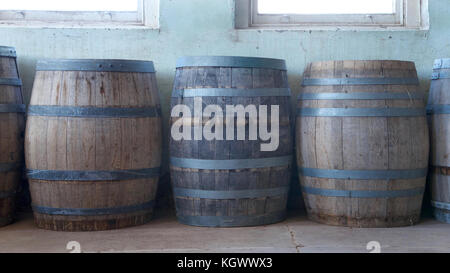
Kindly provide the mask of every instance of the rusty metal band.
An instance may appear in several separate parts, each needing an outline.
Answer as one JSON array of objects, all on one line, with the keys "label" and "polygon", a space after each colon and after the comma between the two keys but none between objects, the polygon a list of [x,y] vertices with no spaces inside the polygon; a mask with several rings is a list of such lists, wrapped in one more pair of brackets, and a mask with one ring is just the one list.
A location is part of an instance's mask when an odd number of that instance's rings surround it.
[{"label": "rusty metal band", "polygon": [[81,71],[104,72],[117,72],[140,73],[155,73],[154,64],[150,61],[122,60],[108,60],[86,59],[57,59],[55,60],[42,60],[37,62],[36,69],[38,71]]},{"label": "rusty metal band", "polygon": [[298,97],[299,100],[399,100],[422,99],[426,98],[424,92],[403,92],[399,93],[389,92],[356,92],[352,93],[301,93]]},{"label": "rusty metal band", "polygon": [[39,180],[56,181],[116,181],[125,180],[144,179],[158,177],[160,174],[160,168],[151,168],[147,169],[126,170],[108,171],[68,171],[46,170],[27,170],[27,175],[29,179]]},{"label": "rusty metal band", "polygon": [[88,216],[109,215],[124,214],[152,209],[154,206],[154,200],[141,204],[129,206],[109,208],[88,209],[84,208],[56,208],[40,206],[33,205],[33,211],[36,213],[51,215],[74,216]]},{"label": "rusty metal band", "polygon": [[431,201],[432,206],[439,209],[448,210],[450,211],[450,203],[439,202],[435,201]]},{"label": "rusty metal band", "polygon": [[426,116],[427,112],[425,108],[300,108],[297,112],[297,116],[316,117],[405,117]]},{"label": "rusty metal band", "polygon": [[246,159],[224,160],[208,160],[185,158],[181,158],[171,157],[171,165],[176,167],[193,169],[212,170],[223,170],[246,169],[267,168],[272,167],[276,167],[289,166],[293,160],[293,156],[285,156],[283,157],[266,158],[252,159]]},{"label": "rusty metal band", "polygon": [[183,57],[178,59],[176,66],[177,68],[190,67],[224,67],[247,68],[260,68],[267,69],[286,70],[286,64],[285,60],[277,59],[266,58],[248,57],[224,56],[190,56],[188,57]]},{"label": "rusty metal band", "polygon": [[15,78],[0,78],[0,85],[17,86],[22,86],[22,82],[21,79]]},{"label": "rusty metal band", "polygon": [[286,211],[279,211],[277,212],[264,214],[260,215],[238,216],[200,216],[184,215],[178,212],[177,217],[179,222],[186,225],[206,227],[236,227],[255,226],[271,224],[275,223],[280,222],[286,219]]},{"label": "rusty metal band", "polygon": [[441,71],[437,72],[433,72],[432,76],[432,80],[446,79],[450,79],[450,72],[448,71]]},{"label": "rusty metal band", "polygon": [[362,180],[383,180],[406,179],[413,179],[426,177],[428,172],[427,168],[422,169],[400,170],[338,170],[307,168],[299,168],[299,174],[303,176],[322,178],[335,179]]},{"label": "rusty metal band", "polygon": [[305,86],[324,86],[345,85],[418,85],[419,83],[418,78],[304,78],[302,85]]},{"label": "rusty metal band", "polygon": [[64,117],[94,118],[127,118],[150,117],[161,117],[161,109],[156,107],[130,108],[114,108],[110,107],[106,108],[92,107],[85,107],[63,106],[52,106],[30,105],[28,109],[28,116],[41,116]]},{"label": "rusty metal band", "polygon": [[26,111],[26,106],[23,104],[0,104],[0,113],[25,113]]},{"label": "rusty metal band", "polygon": [[450,105],[428,105],[427,108],[427,113],[430,115],[450,114]]}]

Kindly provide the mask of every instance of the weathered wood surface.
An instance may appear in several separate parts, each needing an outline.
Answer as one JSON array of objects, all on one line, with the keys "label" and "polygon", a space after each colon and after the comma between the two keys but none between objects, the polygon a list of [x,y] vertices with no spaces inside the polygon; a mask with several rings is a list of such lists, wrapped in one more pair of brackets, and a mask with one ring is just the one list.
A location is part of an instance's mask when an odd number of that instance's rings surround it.
[{"label": "weathered wood surface", "polygon": [[[14,220],[15,202],[15,194],[21,180],[23,160],[23,133],[25,125],[24,113],[0,113],[0,168],[2,164],[18,164],[16,169],[5,171],[0,171],[0,196],[4,194],[4,198],[0,197],[0,227],[9,224]],[[0,105],[5,104],[23,104],[22,91],[20,86],[0,85]],[[4,57],[0,56],[0,78],[19,79],[19,75],[17,67],[16,58],[12,57]]]},{"label": "weathered wood surface", "polygon": [[[427,167],[429,149],[428,130],[425,116],[421,117],[308,117],[297,117],[296,139],[298,164],[300,168],[311,168],[337,170],[386,170],[423,169]],[[410,225],[419,222],[423,195],[397,198],[372,198],[330,197],[303,193],[310,219],[326,224],[359,227],[388,227]],[[329,61],[309,64],[304,75],[305,78],[418,78],[414,63],[397,61]],[[385,180],[355,180],[323,178],[300,176],[301,187],[349,191],[385,191],[406,190],[425,187],[425,178]],[[424,100],[416,99],[406,100],[300,100],[297,108],[399,108],[424,107]],[[333,86],[303,86],[302,93],[342,93],[369,92],[416,92],[420,90],[417,85],[337,85]]]},{"label": "weathered wood surface", "polygon": [[[268,105],[270,113],[270,105],[280,105],[280,144],[278,150],[271,152],[260,152],[260,145],[265,141],[248,141],[248,124],[246,128],[246,141],[238,141],[217,140],[209,141],[205,140],[200,141],[190,140],[175,141],[171,138],[170,147],[171,157],[213,160],[253,159],[288,156],[292,154],[292,136],[290,122],[290,114],[289,97],[202,97],[204,106],[213,104],[218,105],[225,110],[225,105]],[[172,184],[174,188],[181,188],[217,191],[233,191],[265,189],[289,187],[290,181],[290,166],[252,169],[214,170],[205,170],[181,168],[171,165]],[[177,69],[174,86],[174,90],[178,90],[198,88],[227,88],[231,89],[240,88],[246,89],[261,88],[288,88],[287,75],[286,71],[271,69],[228,67],[185,67]],[[279,213],[285,213],[287,201],[287,194],[275,197],[248,198],[223,200],[194,198],[175,196],[177,213],[179,217],[189,216],[238,217],[254,217]],[[172,98],[172,106],[179,104],[185,104],[193,111],[194,98]],[[241,224],[230,221],[223,226],[240,226]],[[210,223],[206,226],[222,226],[220,223]],[[269,220],[259,224],[269,224],[273,222]],[[171,125],[178,119],[172,118]],[[235,123],[235,140],[237,131]],[[226,129],[224,129],[224,140],[226,135]],[[192,225],[204,225],[194,223]]]},{"label": "weathered wood surface", "polygon": [[[30,116],[27,124],[25,145],[27,169],[35,170],[92,171],[104,171],[133,170],[160,167],[161,161],[162,138],[161,117],[111,118],[50,117],[40,116]],[[63,106],[131,108],[154,107],[160,108],[160,101],[154,73],[97,72],[69,71],[37,71],[30,105],[52,105]],[[70,209],[99,209],[135,206],[154,200],[157,189],[158,177],[141,179],[112,181],[51,181],[31,179],[30,184],[33,206]],[[143,224],[150,221],[153,209],[149,208],[132,212],[104,215],[52,215],[34,212],[35,221],[39,228],[63,231],[94,231],[119,228]]]},{"label": "weathered wood surface", "polygon": [[[431,147],[430,177],[432,197],[432,201],[434,201],[447,204],[450,208],[450,124],[450,114],[433,113],[430,117]],[[432,80],[428,105],[436,105],[450,105],[450,79],[446,78]],[[450,73],[450,68],[434,69],[435,72]],[[450,209],[442,209],[441,213],[450,216]],[[446,221],[450,223],[450,217]]]}]

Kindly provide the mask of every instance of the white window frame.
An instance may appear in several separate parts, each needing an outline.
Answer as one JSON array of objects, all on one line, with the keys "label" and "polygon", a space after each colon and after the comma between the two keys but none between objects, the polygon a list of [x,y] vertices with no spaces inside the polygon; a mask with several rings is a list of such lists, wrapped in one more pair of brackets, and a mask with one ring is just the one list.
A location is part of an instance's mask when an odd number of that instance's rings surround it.
[{"label": "white window frame", "polygon": [[67,28],[148,28],[155,29],[159,28],[159,5],[160,0],[139,0],[138,8],[137,12],[132,11],[128,12],[114,11],[31,11],[9,10],[0,10],[0,27],[44,27]]},{"label": "white window frame", "polygon": [[421,29],[425,30],[429,28],[428,9],[428,0],[396,0],[396,14],[258,14],[258,0],[236,0],[235,28],[240,29],[260,29],[264,28],[283,29],[289,28],[300,29],[326,29],[352,30],[356,29],[379,30],[390,30]]}]

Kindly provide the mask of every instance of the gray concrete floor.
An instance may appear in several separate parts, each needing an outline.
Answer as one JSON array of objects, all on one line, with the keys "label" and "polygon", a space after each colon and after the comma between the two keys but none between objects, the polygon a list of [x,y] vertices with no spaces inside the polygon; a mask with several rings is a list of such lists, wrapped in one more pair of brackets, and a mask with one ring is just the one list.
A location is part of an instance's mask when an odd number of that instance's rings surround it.
[{"label": "gray concrete floor", "polygon": [[359,229],[321,225],[310,221],[303,215],[293,214],[285,222],[273,225],[260,227],[221,229],[192,227],[179,224],[171,213],[164,213],[147,225],[119,230],[101,232],[75,233],[55,232],[37,229],[34,225],[31,214],[22,214],[16,223],[0,229],[0,252],[71,252],[66,249],[68,242],[73,241],[79,242],[82,252],[136,252],[140,253],[163,252],[223,252],[228,253],[245,252],[270,253],[274,252],[289,253],[367,253],[367,243],[374,241],[379,242],[382,253],[403,252],[414,253],[445,252],[450,253],[450,225],[440,223],[430,218],[426,218],[418,225],[413,227],[384,229]]}]

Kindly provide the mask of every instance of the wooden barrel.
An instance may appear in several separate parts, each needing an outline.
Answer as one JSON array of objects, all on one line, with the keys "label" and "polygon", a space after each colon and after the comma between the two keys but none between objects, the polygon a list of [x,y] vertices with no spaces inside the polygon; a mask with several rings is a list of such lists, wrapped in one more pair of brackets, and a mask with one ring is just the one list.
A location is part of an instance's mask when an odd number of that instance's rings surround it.
[{"label": "wooden barrel", "polygon": [[23,161],[23,134],[25,122],[24,116],[25,108],[23,100],[21,87],[22,83],[19,76],[16,58],[16,52],[14,48],[1,46],[0,49],[0,227],[9,224],[13,221],[15,208],[15,198],[18,187],[21,180]]},{"label": "wooden barrel", "polygon": [[327,61],[309,64],[304,75],[303,88],[298,101],[297,134],[297,155],[302,189],[310,219],[321,223],[354,227],[390,227],[412,225],[419,221],[423,195],[425,189],[429,150],[429,134],[427,125],[424,94],[420,92],[416,69],[413,62],[393,61]]},{"label": "wooden barrel", "polygon": [[162,138],[160,101],[152,62],[120,60],[50,60],[38,62],[37,69],[28,116],[25,140],[25,151],[27,168],[35,220],[38,227],[58,231],[94,231],[112,229],[138,225],[148,222],[151,218],[160,170]]},{"label": "wooden barrel", "polygon": [[430,172],[432,199],[432,205],[434,208],[434,214],[437,219],[443,222],[450,223],[450,132],[450,59],[440,59],[435,61],[433,75],[430,92],[428,106],[428,110],[430,115],[431,149],[431,167]]},{"label": "wooden barrel", "polygon": [[[178,218],[181,223],[196,226],[221,227],[252,226],[270,224],[284,220],[290,180],[290,166],[292,162],[292,141],[290,125],[290,92],[288,85],[285,60],[257,58],[209,56],[211,57],[186,57],[178,60],[171,106],[183,105],[192,113],[183,117],[172,108],[172,134],[170,146],[172,183]],[[262,148],[267,141],[262,141],[260,135],[250,138],[250,133],[255,131],[258,120],[254,118],[254,114],[243,114],[239,120],[234,112],[225,109],[241,106],[243,110],[260,109],[266,106],[270,115],[267,120],[260,119],[259,128],[270,127],[279,134],[279,145],[270,149]],[[211,115],[205,113],[211,107],[221,109],[224,113],[214,113],[218,121],[214,127],[215,135],[214,139],[197,134],[197,128],[208,126]],[[192,132],[181,139],[174,139],[174,125],[181,121],[188,127],[192,126]],[[273,122],[272,117],[279,117],[279,127]],[[278,115],[274,109],[274,105],[279,107]],[[202,111],[205,116],[202,121]],[[265,116],[260,113],[259,117]]]}]

